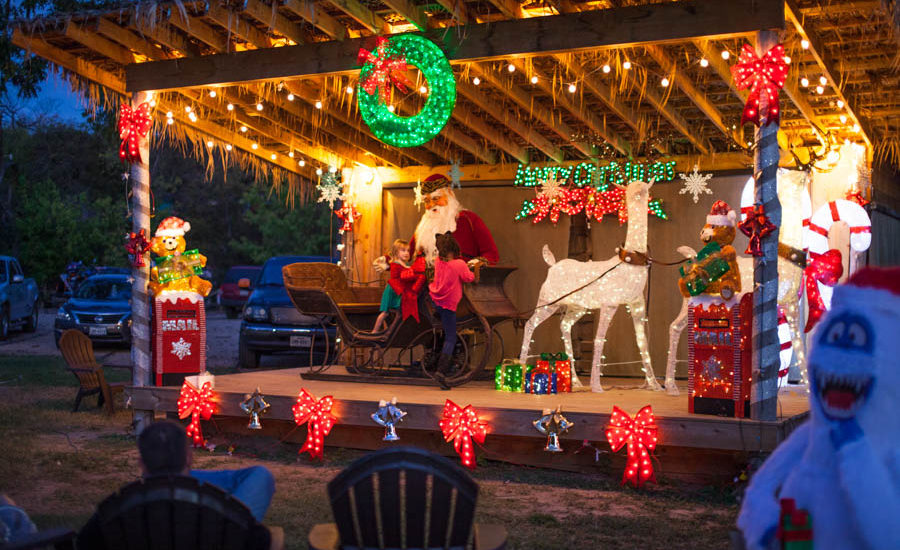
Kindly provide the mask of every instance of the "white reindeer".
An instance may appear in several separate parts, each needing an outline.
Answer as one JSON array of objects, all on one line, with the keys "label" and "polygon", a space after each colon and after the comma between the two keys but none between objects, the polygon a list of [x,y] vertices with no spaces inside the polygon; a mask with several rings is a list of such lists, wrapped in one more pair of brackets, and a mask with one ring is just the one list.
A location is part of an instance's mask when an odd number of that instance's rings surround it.
[{"label": "white reindeer", "polygon": [[[620,305],[624,304],[632,316],[646,380],[646,385],[652,390],[662,390],[654,375],[650,359],[645,316],[646,310],[644,294],[648,278],[648,265],[633,265],[622,261],[618,254],[605,261],[579,261],[568,258],[557,262],[546,244],[543,249],[544,260],[550,266],[547,277],[541,288],[535,311],[525,326],[523,343],[519,359],[524,364],[527,358],[534,330],[559,309],[565,307],[565,312],[560,325],[566,353],[572,358],[571,327],[583,316],[594,309],[598,311],[598,325],[595,339],[590,384],[592,392],[603,392],[600,381],[606,332],[613,316]],[[649,191],[654,182],[652,178],[649,183],[633,181],[624,187],[626,206],[628,210],[628,224],[624,250],[642,255],[647,254],[647,227]],[[582,385],[572,367],[572,386],[578,388]]]}]

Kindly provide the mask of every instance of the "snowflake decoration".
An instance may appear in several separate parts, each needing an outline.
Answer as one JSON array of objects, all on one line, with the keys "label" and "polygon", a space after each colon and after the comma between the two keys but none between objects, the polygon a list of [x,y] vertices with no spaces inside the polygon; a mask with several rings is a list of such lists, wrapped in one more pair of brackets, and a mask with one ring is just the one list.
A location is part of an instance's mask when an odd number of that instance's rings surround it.
[{"label": "snowflake decoration", "polygon": [[708,194],[712,194],[712,190],[707,187],[707,182],[712,178],[713,174],[708,174],[704,175],[699,173],[699,167],[696,163],[693,168],[693,172],[689,174],[680,173],[679,176],[684,182],[685,186],[681,189],[679,194],[689,193],[693,195],[693,200],[696,204],[699,200],[699,195],[704,193]]},{"label": "snowflake decoration", "polygon": [[421,207],[424,203],[424,198],[421,185],[421,180],[418,180],[417,184],[414,190],[415,195],[414,204],[417,208],[417,209],[421,209]]},{"label": "snowflake decoration", "polygon": [[172,343],[172,348],[171,353],[177,356],[181,360],[186,356],[191,355],[191,343],[188,342],[181,338],[177,341]]},{"label": "snowflake decoration", "polygon": [[452,163],[450,172],[448,174],[451,180],[451,188],[461,188],[461,178],[464,174],[460,168],[460,161],[457,160]]},{"label": "snowflake decoration", "polygon": [[320,194],[317,202],[327,202],[330,209],[333,209],[334,203],[337,201],[342,199],[342,187],[336,184],[318,184],[316,187]]},{"label": "snowflake decoration", "polygon": [[541,186],[541,190],[537,192],[537,195],[545,197],[551,202],[565,191],[565,181],[554,178],[548,178],[540,182]]}]

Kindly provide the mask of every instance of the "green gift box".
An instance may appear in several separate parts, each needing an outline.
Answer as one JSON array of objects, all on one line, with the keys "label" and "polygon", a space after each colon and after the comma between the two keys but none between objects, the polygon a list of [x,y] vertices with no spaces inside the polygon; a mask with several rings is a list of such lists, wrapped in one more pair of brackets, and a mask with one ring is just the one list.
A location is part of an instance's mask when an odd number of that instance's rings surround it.
[{"label": "green gift box", "polygon": [[495,367],[495,390],[499,391],[518,392],[524,392],[524,383],[527,372],[533,368],[521,364],[514,360],[505,360]]}]

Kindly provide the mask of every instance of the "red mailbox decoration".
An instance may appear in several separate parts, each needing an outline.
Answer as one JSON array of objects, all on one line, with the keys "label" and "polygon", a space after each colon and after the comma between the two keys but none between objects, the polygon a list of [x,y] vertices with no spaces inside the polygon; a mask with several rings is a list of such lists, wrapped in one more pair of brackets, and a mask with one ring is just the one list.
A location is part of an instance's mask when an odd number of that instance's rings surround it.
[{"label": "red mailbox decoration", "polygon": [[206,370],[206,326],[204,302],[201,295],[193,292],[165,291],[154,299],[154,367],[156,386],[181,385],[185,376],[198,374]]}]

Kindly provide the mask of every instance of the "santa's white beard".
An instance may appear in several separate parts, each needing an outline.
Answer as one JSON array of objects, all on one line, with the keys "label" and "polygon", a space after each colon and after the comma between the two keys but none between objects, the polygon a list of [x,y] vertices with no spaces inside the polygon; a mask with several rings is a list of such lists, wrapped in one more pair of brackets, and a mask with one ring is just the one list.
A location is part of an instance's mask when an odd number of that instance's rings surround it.
[{"label": "santa's white beard", "polygon": [[444,233],[448,231],[455,232],[457,225],[456,219],[462,208],[455,196],[447,194],[447,205],[434,207],[425,212],[415,230],[416,248],[424,250],[427,263],[432,264],[437,256],[436,240],[435,235]]}]

